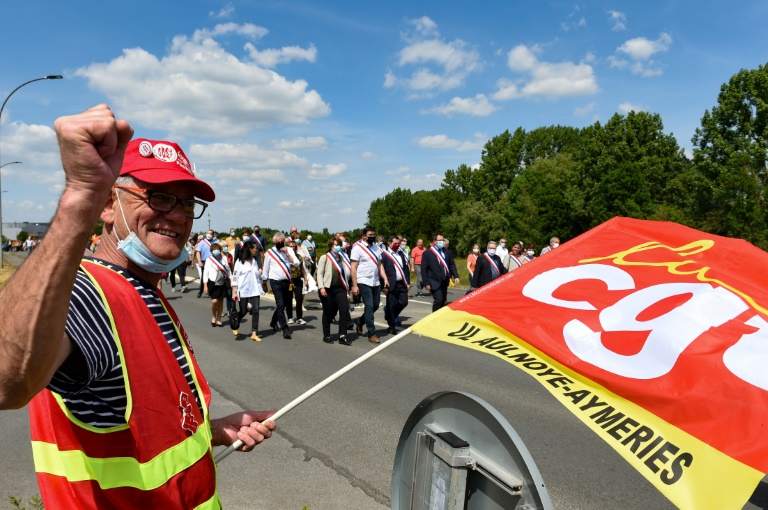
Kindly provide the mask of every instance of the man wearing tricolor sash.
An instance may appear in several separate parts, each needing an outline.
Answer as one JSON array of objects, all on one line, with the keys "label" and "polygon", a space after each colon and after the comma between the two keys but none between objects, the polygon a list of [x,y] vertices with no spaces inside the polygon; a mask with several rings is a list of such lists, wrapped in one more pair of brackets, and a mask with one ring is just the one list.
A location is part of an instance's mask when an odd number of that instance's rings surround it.
[{"label": "man wearing tricolor sash", "polygon": [[389,289],[385,291],[386,297],[386,302],[384,311],[386,320],[388,325],[389,333],[393,335],[397,334],[395,321],[402,311],[408,304],[408,291],[410,287],[410,273],[405,255],[400,249],[400,241],[399,237],[395,235],[390,235],[388,242],[388,248],[382,254],[382,265],[389,281]]},{"label": "man wearing tricolor sash", "polygon": [[285,339],[291,339],[291,332],[288,326],[285,311],[286,305],[291,298],[292,283],[291,268],[301,265],[298,259],[293,258],[289,255],[290,251],[285,248],[285,235],[278,231],[273,237],[274,246],[266,251],[262,279],[269,282],[274,295],[276,308],[271,319],[270,326],[276,331],[280,329]]},{"label": "man wearing tricolor sash", "polygon": [[460,282],[458,272],[451,251],[446,248],[444,238],[440,233],[433,237],[433,243],[428,250],[425,251],[422,257],[422,275],[425,287],[432,295],[433,299],[433,306],[432,310],[435,311],[445,306],[447,299],[447,291],[449,284],[450,278],[453,277],[457,286]]},{"label": "man wearing tricolor sash", "polygon": [[471,284],[473,289],[481,287],[494,280],[504,274],[508,272],[496,252],[497,243],[494,241],[488,241],[486,251],[478,258]]},{"label": "man wearing tricolor sash", "polygon": [[[215,195],[211,187],[196,177],[184,152],[173,142],[131,138],[134,131],[126,121],[117,120],[107,105],[98,105],[81,114],[58,119],[55,124],[65,176],[65,188],[46,238],[0,292],[0,306],[4,311],[0,345],[0,409],[29,406],[32,450],[43,503],[50,509],[117,508],[221,508],[211,447],[243,441],[247,451],[270,435],[275,423],[265,420],[271,413],[245,412],[218,419],[210,419],[211,392],[178,318],[158,286],[161,275],[188,257],[183,247],[192,229],[193,219],[200,218]],[[97,258],[82,259],[83,250],[99,217],[105,226]]]},{"label": "man wearing tricolor sash", "polygon": [[381,286],[383,283],[385,289],[389,289],[389,282],[386,274],[381,264],[382,253],[376,244],[375,228],[371,227],[364,227],[360,238],[353,246],[351,256],[352,291],[354,295],[360,295],[364,303],[364,315],[354,320],[358,336],[363,334],[363,325],[367,326],[367,335],[370,343],[380,343],[374,324],[374,314],[380,303]]}]

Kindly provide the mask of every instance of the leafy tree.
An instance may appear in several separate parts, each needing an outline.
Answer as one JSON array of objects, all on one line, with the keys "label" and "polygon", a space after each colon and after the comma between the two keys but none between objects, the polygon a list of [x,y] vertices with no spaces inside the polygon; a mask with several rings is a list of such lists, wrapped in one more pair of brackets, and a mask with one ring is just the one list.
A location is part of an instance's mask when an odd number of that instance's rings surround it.
[{"label": "leafy tree", "polygon": [[768,247],[768,225],[766,221],[766,193],[768,189],[768,172],[766,168],[768,145],[768,64],[755,70],[741,70],[722,86],[715,107],[705,113],[692,139],[694,146],[693,154],[697,172],[703,185],[698,191],[697,218],[701,228],[722,235],[745,238],[764,248]]},{"label": "leafy tree", "polygon": [[24,242],[28,239],[29,235],[27,232],[22,230],[17,235],[17,240],[23,243]]},{"label": "leafy tree", "polygon": [[450,215],[444,218],[442,232],[444,236],[451,240],[451,250],[460,256],[464,256],[470,251],[473,244],[477,243],[483,246],[490,240],[497,240],[505,235],[507,224],[502,212],[506,206],[506,198],[494,207],[489,207],[479,201],[467,201],[463,203]]},{"label": "leafy tree", "polygon": [[579,183],[580,193],[571,192],[575,200],[581,204],[581,208],[574,208],[577,223],[589,229],[615,216],[627,216],[644,219],[650,218],[657,214],[657,210],[670,201],[681,174],[688,168],[689,164],[673,135],[663,133],[663,124],[660,115],[641,112],[631,112],[626,116],[615,114],[603,127],[599,122],[582,130],[581,141],[575,155],[580,167]]},{"label": "leafy tree", "polygon": [[406,217],[412,206],[413,198],[410,189],[405,189],[397,188],[382,198],[374,200],[371,204],[368,211],[368,224],[374,227],[378,233],[384,235],[401,233],[406,225]]},{"label": "leafy tree", "polygon": [[550,237],[555,236],[570,238],[582,232],[573,226],[570,200],[567,193],[578,175],[577,166],[570,154],[565,153],[556,155],[550,159],[538,159],[515,179],[509,192],[509,206],[505,211],[510,227],[512,236],[516,240],[522,240],[540,245],[547,244]]}]

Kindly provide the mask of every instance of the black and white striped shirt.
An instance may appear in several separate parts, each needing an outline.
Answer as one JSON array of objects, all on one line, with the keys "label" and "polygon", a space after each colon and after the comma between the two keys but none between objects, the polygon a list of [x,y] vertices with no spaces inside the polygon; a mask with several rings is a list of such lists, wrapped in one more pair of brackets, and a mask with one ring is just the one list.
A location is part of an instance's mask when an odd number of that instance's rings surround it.
[{"label": "black and white striped shirt", "polygon": [[[48,389],[60,394],[69,411],[79,420],[94,427],[103,428],[124,425],[127,399],[120,356],[113,334],[105,306],[92,281],[80,270],[77,275],[71,298],[65,331],[76,347],[68,359],[53,376]],[[153,315],[169,346],[174,353],[199,406],[200,400],[178,336],[171,317],[166,312],[154,287],[134,276],[125,269],[97,259],[88,259],[116,271],[134,286]],[[122,342],[131,342],[131,338],[123,338]]]}]

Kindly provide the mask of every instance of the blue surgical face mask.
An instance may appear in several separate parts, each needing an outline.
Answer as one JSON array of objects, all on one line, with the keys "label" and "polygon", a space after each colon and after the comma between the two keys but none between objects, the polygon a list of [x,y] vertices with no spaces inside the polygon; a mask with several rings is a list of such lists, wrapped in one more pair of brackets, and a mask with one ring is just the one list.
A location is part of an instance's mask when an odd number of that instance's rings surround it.
[{"label": "blue surgical face mask", "polygon": [[336,253],[340,253],[342,251],[342,247],[337,245],[333,246],[333,251]]},{"label": "blue surgical face mask", "polygon": [[441,249],[444,248],[444,241],[442,240],[438,241],[437,242],[437,247]]},{"label": "blue surgical face mask", "polygon": [[212,250],[212,255],[217,257],[221,254],[221,250]]},{"label": "blue surgical face mask", "polygon": [[[120,240],[114,229],[115,236],[118,240],[117,249],[138,266],[143,269],[151,273],[158,273],[169,272],[187,259],[187,252],[182,249],[177,259],[170,261],[156,257],[144,244],[132,230],[125,239]],[[129,230],[129,228],[123,212],[118,190],[117,196],[124,222]]]}]

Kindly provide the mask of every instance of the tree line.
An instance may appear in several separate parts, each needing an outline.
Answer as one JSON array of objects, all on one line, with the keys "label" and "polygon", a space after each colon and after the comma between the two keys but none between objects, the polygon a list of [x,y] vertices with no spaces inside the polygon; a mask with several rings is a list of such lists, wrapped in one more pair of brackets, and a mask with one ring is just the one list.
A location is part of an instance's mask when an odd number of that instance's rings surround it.
[{"label": "tree line", "polygon": [[473,244],[506,237],[510,243],[519,240],[533,243],[540,249],[554,236],[569,240],[615,216],[671,221],[723,236],[742,238],[764,249],[768,248],[768,220],[766,216],[768,185],[768,64],[753,70],[741,70],[722,86],[715,107],[705,112],[692,139],[692,158],[687,157],[672,134],[665,134],[660,114],[633,111],[625,115],[616,114],[603,124],[599,122],[581,129],[561,125],[501,132],[486,143],[478,168],[463,165],[446,171],[439,190],[413,192],[399,188],[372,202],[368,212],[368,221],[380,233],[405,235],[412,241],[442,231],[458,254],[468,253]]}]

